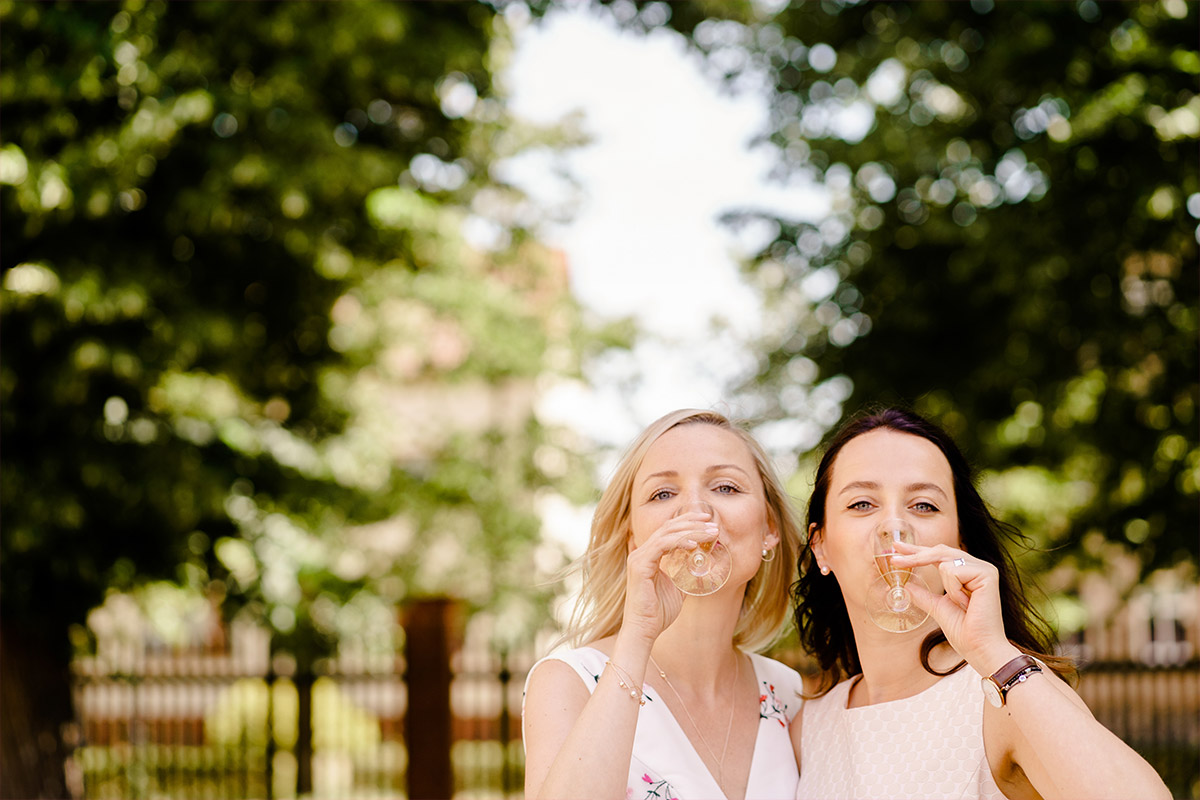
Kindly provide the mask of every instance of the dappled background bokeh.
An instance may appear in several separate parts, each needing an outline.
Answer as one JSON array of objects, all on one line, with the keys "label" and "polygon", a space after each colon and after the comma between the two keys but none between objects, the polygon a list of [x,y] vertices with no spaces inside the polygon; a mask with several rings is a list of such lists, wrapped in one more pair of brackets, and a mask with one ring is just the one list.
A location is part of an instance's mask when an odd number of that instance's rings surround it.
[{"label": "dappled background bokeh", "polygon": [[[586,107],[536,121],[515,114],[508,68],[531,37],[573,14],[633,42],[668,43],[724,97],[756,97],[764,110],[749,149],[766,169],[763,195],[732,193],[710,225],[740,242],[727,253],[755,324],[714,313],[687,357],[715,364],[739,357],[710,398],[745,419],[770,449],[802,504],[821,434],[867,401],[905,401],[949,428],[979,465],[986,498],[1030,537],[1019,559],[1044,589],[1044,607],[1084,669],[1080,690],[1101,718],[1155,764],[1178,797],[1200,797],[1197,343],[1200,101],[1195,2],[642,3],[190,3],[0,3],[0,425],[2,691],[0,793],[5,797],[520,797],[520,697],[525,668],[551,643],[570,588],[553,578],[577,552],[587,516],[618,444],[568,409],[618,414],[587,396],[636,397],[678,345],[635,312],[680,299],[636,278],[671,259],[663,253],[629,273],[572,252],[555,232],[589,210],[587,179],[558,173],[575,194],[542,193],[529,165],[562,172],[591,142]],[[694,186],[718,172],[673,133]],[[580,298],[581,285],[617,282],[603,314]],[[642,400],[620,410],[628,429],[668,411]],[[563,90],[550,70],[522,78],[521,94]],[[787,636],[776,653],[803,670],[809,664]],[[696,297],[707,293],[684,269],[669,276]],[[651,119],[631,141],[665,145]],[[638,206],[640,186],[608,200]]]}]

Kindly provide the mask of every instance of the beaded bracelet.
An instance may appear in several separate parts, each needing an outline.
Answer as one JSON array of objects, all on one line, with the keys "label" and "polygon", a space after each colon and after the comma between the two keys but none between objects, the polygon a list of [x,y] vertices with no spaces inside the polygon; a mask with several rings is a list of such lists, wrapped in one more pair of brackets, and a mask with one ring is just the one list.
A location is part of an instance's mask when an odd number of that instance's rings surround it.
[{"label": "beaded bracelet", "polygon": [[623,689],[629,691],[630,697],[638,701],[640,706],[644,706],[646,701],[643,692],[635,687],[632,680],[626,672],[610,661],[605,661],[606,666],[611,667],[617,677],[618,685]]}]

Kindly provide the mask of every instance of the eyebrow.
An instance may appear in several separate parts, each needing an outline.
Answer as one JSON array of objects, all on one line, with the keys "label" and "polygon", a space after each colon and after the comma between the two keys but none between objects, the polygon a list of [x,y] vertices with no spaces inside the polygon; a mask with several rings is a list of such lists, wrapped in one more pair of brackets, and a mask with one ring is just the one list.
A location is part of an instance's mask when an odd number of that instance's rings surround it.
[{"label": "eyebrow", "polygon": [[[748,476],[750,475],[745,469],[735,464],[719,464],[708,467],[705,471],[706,474],[717,472],[728,469],[736,470]],[[673,470],[667,470],[654,473],[646,477],[642,483],[644,484],[654,478],[667,477],[676,477],[679,473]]]},{"label": "eyebrow", "polygon": [[[943,497],[948,497],[943,489],[937,484],[928,482],[915,482],[904,487],[907,492],[917,492],[924,491],[935,492]],[[848,484],[839,492],[839,495],[845,494],[850,491],[863,489],[870,490],[877,490],[881,487],[879,483],[872,481],[856,481]]]}]

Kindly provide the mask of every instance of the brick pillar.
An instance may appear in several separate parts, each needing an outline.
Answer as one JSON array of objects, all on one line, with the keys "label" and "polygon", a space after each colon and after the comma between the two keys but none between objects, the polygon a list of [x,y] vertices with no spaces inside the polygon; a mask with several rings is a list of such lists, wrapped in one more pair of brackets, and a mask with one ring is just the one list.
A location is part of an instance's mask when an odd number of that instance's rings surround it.
[{"label": "brick pillar", "polygon": [[406,608],[403,616],[408,704],[405,720],[405,739],[408,750],[408,797],[414,800],[450,800],[455,789],[450,754],[452,739],[452,724],[450,700],[451,657],[461,644],[462,612],[458,602],[444,598],[432,598],[415,602]]}]

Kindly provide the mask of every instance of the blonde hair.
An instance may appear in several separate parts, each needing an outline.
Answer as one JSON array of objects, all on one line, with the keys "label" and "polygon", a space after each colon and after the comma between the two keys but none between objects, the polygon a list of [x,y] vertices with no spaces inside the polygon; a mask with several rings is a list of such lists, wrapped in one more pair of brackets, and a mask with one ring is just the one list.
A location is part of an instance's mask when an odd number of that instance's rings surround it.
[{"label": "blonde hair", "polygon": [[588,549],[568,570],[582,573],[582,588],[562,638],[575,647],[616,633],[622,621],[626,592],[626,562],[630,524],[633,480],[650,447],[666,432],[680,425],[707,424],[729,431],[744,442],[756,463],[764,488],[769,521],[780,536],[774,559],[764,562],[747,585],[733,643],[745,650],[758,651],[768,648],[777,638],[790,612],[790,589],[795,576],[800,530],[792,505],[762,446],[746,431],[718,412],[694,409],[682,409],[667,414],[650,424],[625,452],[594,512]]}]

